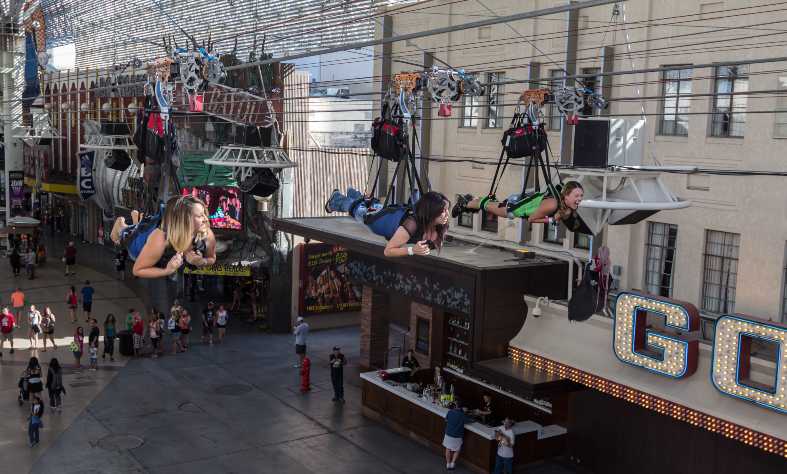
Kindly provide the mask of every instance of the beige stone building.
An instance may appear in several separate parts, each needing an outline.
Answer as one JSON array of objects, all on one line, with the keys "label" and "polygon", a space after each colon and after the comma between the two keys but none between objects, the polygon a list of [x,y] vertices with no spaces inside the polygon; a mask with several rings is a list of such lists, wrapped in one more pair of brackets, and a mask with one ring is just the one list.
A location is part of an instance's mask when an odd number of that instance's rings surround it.
[{"label": "beige stone building", "polygon": [[[709,172],[663,175],[672,192],[693,203],[689,209],[660,212],[635,225],[612,226],[595,238],[610,248],[618,288],[641,289],[695,304],[709,320],[723,312],[741,312],[767,319],[787,321],[786,295],[787,181],[786,177],[718,174],[721,170],[787,172],[783,151],[787,130],[787,100],[783,91],[787,86],[787,60],[731,65],[727,63],[787,56],[783,25],[787,18],[787,8],[762,1],[724,1],[634,0],[622,3],[585,9],[579,11],[576,73],[593,74],[605,70],[619,72],[654,68],[654,72],[591,77],[589,81],[611,101],[606,113],[637,120],[644,110],[646,121],[643,165],[685,166],[690,164]],[[563,77],[569,33],[569,14],[563,13],[530,20],[472,29],[392,44],[392,73],[415,69],[403,62],[422,64],[427,51],[443,62],[479,75],[483,82],[508,82],[488,89],[484,98],[465,98],[450,118],[434,118],[423,126],[431,133],[430,148],[424,152],[433,158],[471,159],[489,164],[430,162],[429,175],[433,187],[452,198],[458,193],[487,194],[499,153],[501,135],[529,78],[538,78],[544,86],[554,77]],[[411,13],[391,12],[393,36],[564,4],[557,1],[475,0],[425,2],[410,7]],[[567,258],[587,259],[589,239],[536,224],[525,230],[520,222],[476,216],[453,224],[452,232],[500,246],[528,245]],[[561,131],[566,123],[551,106],[546,108],[550,142],[555,155],[561,154]],[[519,191],[522,187],[522,167],[507,170],[497,196]],[[382,75],[382,47],[376,49],[375,77]],[[377,36],[384,35],[379,22]]]}]

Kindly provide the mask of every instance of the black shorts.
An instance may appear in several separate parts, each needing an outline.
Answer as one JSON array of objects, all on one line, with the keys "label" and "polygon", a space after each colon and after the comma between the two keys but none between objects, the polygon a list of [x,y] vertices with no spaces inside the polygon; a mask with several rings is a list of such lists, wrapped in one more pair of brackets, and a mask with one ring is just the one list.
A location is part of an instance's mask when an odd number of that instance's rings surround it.
[{"label": "black shorts", "polygon": [[304,344],[296,344],[295,346],[295,350],[296,354],[305,354],[306,352],[306,345]]},{"label": "black shorts", "polygon": [[70,266],[75,265],[75,259],[74,257],[68,258],[70,257],[66,257],[66,259],[65,264]]},{"label": "black shorts", "polygon": [[92,310],[92,301],[90,302],[83,302],[83,311],[87,312],[91,312]]}]

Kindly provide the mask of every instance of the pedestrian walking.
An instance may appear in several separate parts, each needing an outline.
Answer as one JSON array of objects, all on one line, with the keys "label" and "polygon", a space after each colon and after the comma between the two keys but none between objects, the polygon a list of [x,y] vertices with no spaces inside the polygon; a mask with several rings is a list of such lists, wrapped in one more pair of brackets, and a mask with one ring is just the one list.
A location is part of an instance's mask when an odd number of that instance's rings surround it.
[{"label": "pedestrian walking", "polygon": [[37,309],[35,305],[30,305],[28,316],[29,327],[28,334],[31,349],[36,350],[38,347],[39,338],[42,332],[41,325],[42,317],[41,313]]},{"label": "pedestrian walking", "polygon": [[187,310],[182,309],[181,314],[179,321],[180,337],[180,341],[181,351],[187,351],[189,346],[188,342],[189,340],[188,336],[190,332],[191,328],[191,317]]},{"label": "pedestrian walking", "polygon": [[12,305],[15,315],[17,321],[21,323],[21,319],[25,304],[25,294],[18,286],[15,291],[11,295],[11,301]]},{"label": "pedestrian walking", "polygon": [[47,306],[42,316],[41,323],[43,346],[42,352],[47,350],[47,339],[51,342],[53,350],[57,349],[54,337],[56,318],[50,307]]},{"label": "pedestrian walking", "polygon": [[75,360],[76,368],[81,370],[81,358],[83,353],[84,345],[84,332],[82,327],[78,326],[75,330],[72,343],[71,342],[70,348]]},{"label": "pedestrian walking", "polygon": [[223,304],[219,306],[218,310],[216,314],[216,323],[218,339],[218,343],[222,343],[224,339],[226,332],[226,328],[228,321],[229,315]]},{"label": "pedestrian walking", "polygon": [[213,345],[213,334],[215,323],[215,311],[214,304],[211,300],[208,304],[206,308],[202,314],[202,342],[209,342],[209,345]]},{"label": "pedestrian walking", "polygon": [[28,246],[27,250],[25,252],[24,257],[24,261],[28,278],[28,279],[33,280],[35,276],[36,256],[32,246]]},{"label": "pedestrian walking", "polygon": [[161,327],[159,318],[157,310],[153,310],[150,319],[149,317],[148,330],[150,339],[153,352],[152,357],[157,358],[160,352]]},{"label": "pedestrian walking", "polygon": [[309,331],[309,325],[304,321],[303,317],[298,317],[296,321],[297,325],[294,329],[293,333],[295,337],[295,351],[298,358],[298,363],[293,367],[297,368],[301,366],[306,355],[307,343],[307,339]]},{"label": "pedestrian walking", "polygon": [[173,306],[170,313],[170,317],[167,323],[167,328],[172,340],[172,353],[174,354],[182,351],[182,347],[180,343],[180,312]]},{"label": "pedestrian walking", "polygon": [[16,321],[14,316],[8,308],[9,307],[4,307],[0,316],[0,357],[2,357],[2,352],[4,344],[7,340],[10,344],[10,354],[14,354],[14,345],[13,332],[16,327]]},{"label": "pedestrian walking", "polygon": [[125,271],[128,254],[127,250],[123,247],[118,253],[117,251],[114,261],[115,269],[117,273],[119,279],[125,280]]},{"label": "pedestrian walking", "polygon": [[89,322],[91,318],[92,306],[94,291],[93,287],[91,285],[89,280],[85,280],[85,286],[81,289],[83,310],[86,322]]},{"label": "pedestrian walking", "polygon": [[110,361],[114,362],[114,343],[116,335],[116,322],[114,314],[110,313],[106,316],[104,323],[104,349],[102,355],[102,359],[105,359],[108,354],[110,357]]},{"label": "pedestrian walking", "polygon": [[77,323],[76,311],[78,300],[76,290],[74,286],[70,286],[69,290],[66,296],[66,302],[68,306],[70,319],[72,323]]},{"label": "pedestrian walking", "polygon": [[75,246],[73,241],[69,241],[66,248],[64,252],[63,261],[65,265],[65,276],[76,275],[74,267],[76,263],[77,250]]},{"label": "pedestrian walking", "polygon": [[57,358],[52,358],[50,361],[46,381],[46,387],[48,391],[50,402],[50,407],[54,410],[62,410],[62,395],[66,393],[63,382],[62,375],[62,369]]},{"label": "pedestrian walking", "polygon": [[141,354],[142,343],[144,338],[144,329],[145,325],[143,320],[139,313],[135,311],[133,315],[132,333],[133,335],[133,344],[134,356],[137,357]]},{"label": "pedestrian walking", "polygon": [[340,347],[334,345],[333,351],[329,358],[331,382],[334,390],[334,397],[332,401],[337,402],[344,403],[343,374],[343,369],[347,362],[346,358],[341,352]]},{"label": "pedestrian walking", "polygon": [[14,278],[15,277],[19,277],[21,270],[22,259],[17,247],[14,247],[9,257],[9,262],[12,268]]},{"label": "pedestrian walking", "polygon": [[30,395],[39,395],[43,390],[43,376],[41,367],[37,357],[31,357],[23,375],[27,383],[27,390]]},{"label": "pedestrian walking", "polygon": [[513,462],[514,454],[513,447],[515,443],[515,435],[513,431],[513,420],[509,418],[505,418],[501,429],[495,431],[495,438],[498,443],[494,470],[494,474],[513,474]]},{"label": "pedestrian walking", "polygon": [[97,322],[94,318],[90,318],[88,322],[89,322],[90,328],[88,336],[89,340],[89,346],[91,347],[93,346],[98,347],[100,338],[100,331]]},{"label": "pedestrian walking", "polygon": [[32,396],[31,410],[29,420],[28,434],[29,438],[30,448],[35,447],[40,442],[39,429],[44,427],[42,420],[44,412],[44,405],[41,399],[38,395]]},{"label": "pedestrian walking", "polygon": [[449,410],[446,415],[446,424],[443,445],[445,451],[446,469],[451,470],[455,469],[455,465],[459,455],[463,443],[464,427],[468,420],[464,412],[459,406],[458,402],[453,402],[449,404]]}]

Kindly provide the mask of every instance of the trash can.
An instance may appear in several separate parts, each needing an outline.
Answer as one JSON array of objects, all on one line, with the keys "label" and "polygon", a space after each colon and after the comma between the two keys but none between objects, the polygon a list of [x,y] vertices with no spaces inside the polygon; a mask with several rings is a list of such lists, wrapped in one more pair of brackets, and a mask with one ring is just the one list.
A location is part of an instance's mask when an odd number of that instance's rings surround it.
[{"label": "trash can", "polygon": [[122,330],[124,331],[119,331],[117,335],[119,344],[119,353],[124,356],[133,356],[133,336],[131,331],[127,330]]}]

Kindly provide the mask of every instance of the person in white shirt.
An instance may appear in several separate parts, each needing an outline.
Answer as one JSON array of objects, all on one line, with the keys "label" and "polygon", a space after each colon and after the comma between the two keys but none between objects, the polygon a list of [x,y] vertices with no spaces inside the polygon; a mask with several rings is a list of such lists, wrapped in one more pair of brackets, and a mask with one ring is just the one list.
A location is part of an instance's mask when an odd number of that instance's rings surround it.
[{"label": "person in white shirt", "polygon": [[35,305],[31,305],[28,313],[29,329],[29,337],[30,345],[32,349],[37,349],[39,337],[42,331],[41,326],[41,321],[42,317],[40,312],[36,309]]},{"label": "person in white shirt", "polygon": [[513,458],[514,456],[513,447],[515,443],[515,436],[512,430],[514,423],[510,418],[506,418],[502,428],[495,431],[495,435],[498,445],[494,470],[494,474],[513,474]]},{"label": "person in white shirt", "polygon": [[293,332],[295,339],[295,349],[299,362],[293,367],[300,368],[303,362],[303,360],[306,354],[306,343],[309,330],[309,326],[301,316],[296,319],[297,324]]},{"label": "person in white shirt", "polygon": [[219,305],[219,308],[216,314],[216,325],[218,336],[218,343],[222,343],[226,333],[226,328],[228,321],[229,315],[224,305]]}]

